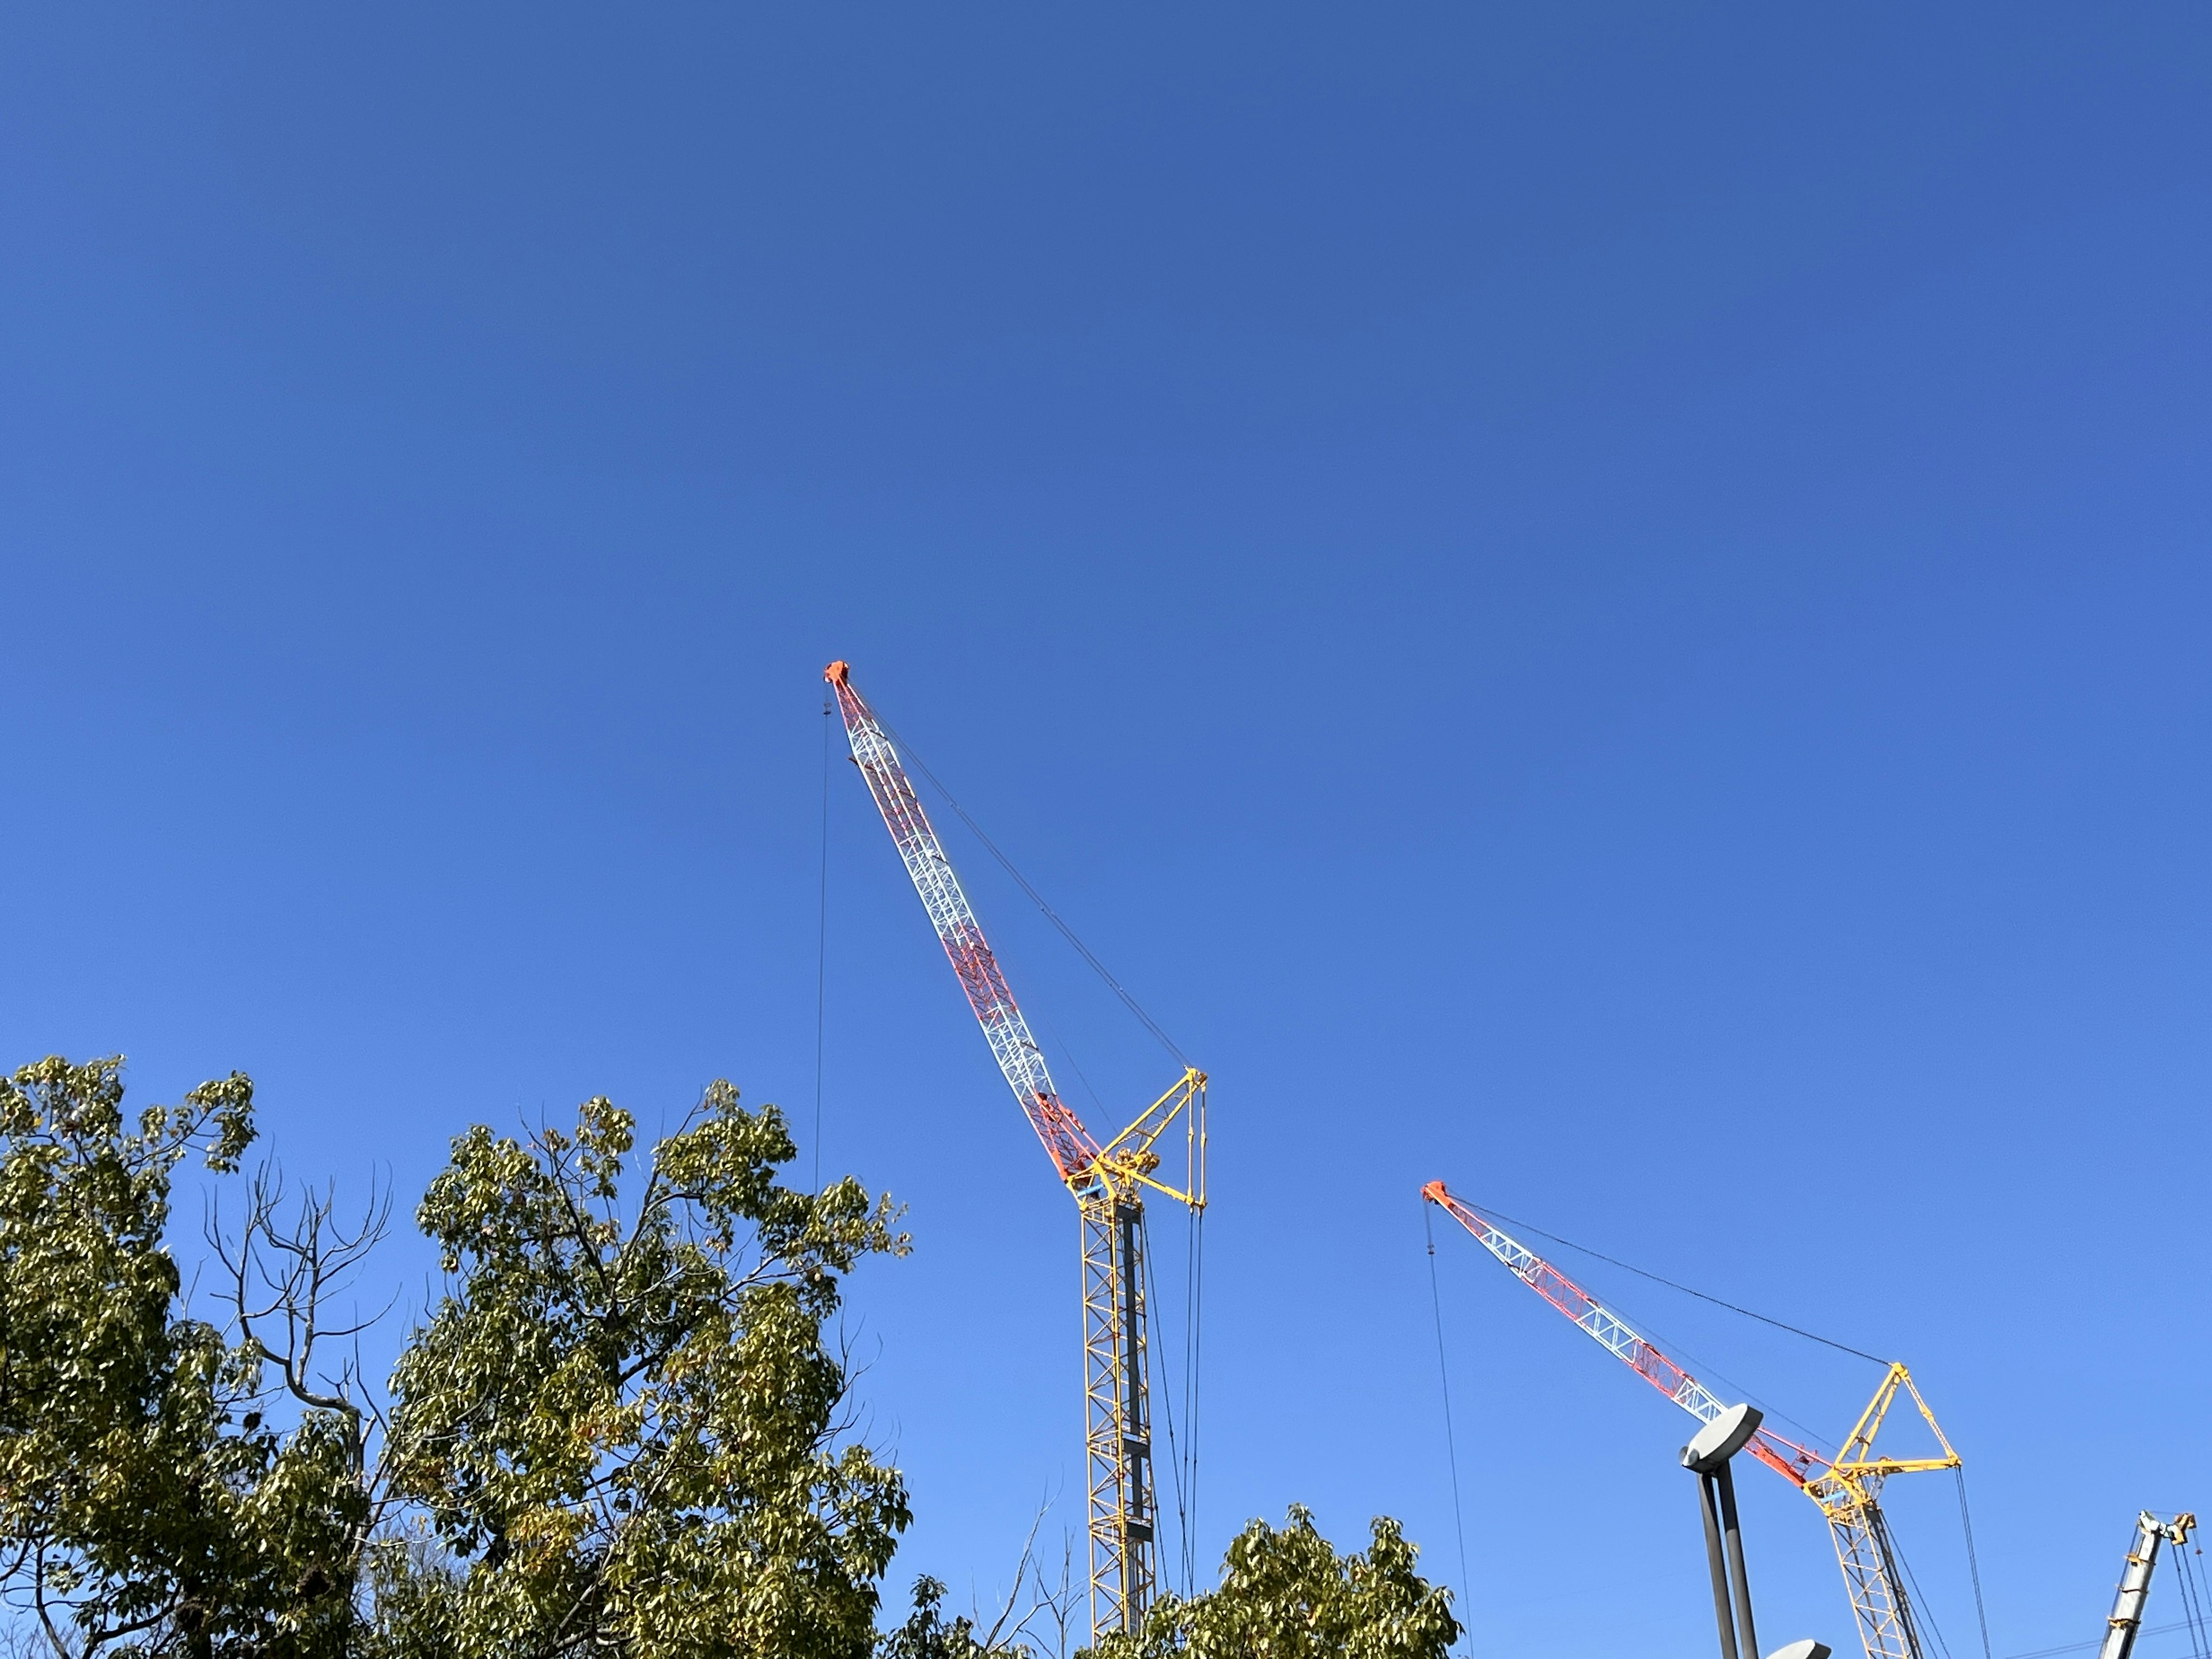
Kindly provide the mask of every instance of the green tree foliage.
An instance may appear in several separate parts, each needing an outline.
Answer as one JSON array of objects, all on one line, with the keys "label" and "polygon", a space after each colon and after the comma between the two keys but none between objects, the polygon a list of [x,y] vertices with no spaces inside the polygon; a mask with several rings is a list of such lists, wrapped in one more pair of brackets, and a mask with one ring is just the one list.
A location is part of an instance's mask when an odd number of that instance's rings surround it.
[{"label": "green tree foliage", "polygon": [[823,1334],[839,1302],[839,1278],[866,1255],[905,1252],[890,1207],[848,1179],[816,1195],[781,1186],[775,1176],[795,1150],[777,1110],[746,1111],[728,1084],[716,1083],[684,1129],[658,1144],[633,1205],[622,1201],[634,1120],[603,1098],[584,1104],[573,1135],[549,1129],[520,1141],[477,1128],[463,1136],[419,1208],[419,1225],[441,1247],[450,1289],[394,1372],[391,1468],[396,1493],[421,1510],[421,1536],[379,1564],[380,1644],[397,1659],[617,1653],[629,1658],[860,1659],[871,1646],[878,1581],[909,1515],[902,1479],[842,1434],[848,1370]]},{"label": "green tree foliage", "polygon": [[[988,1632],[942,1613],[943,1584],[921,1579],[909,1619],[878,1638],[878,1584],[910,1514],[902,1479],[849,1436],[849,1369],[825,1337],[846,1275],[866,1256],[905,1253],[892,1207],[848,1178],[817,1195],[781,1184],[795,1148],[776,1109],[745,1109],[726,1082],[633,1175],[634,1120],[602,1097],[584,1103],[574,1129],[502,1138],[479,1126],[458,1139],[416,1216],[443,1258],[446,1292],[408,1340],[392,1379],[389,1427],[348,1358],[328,1370],[318,1346],[353,1334],[325,1313],[384,1231],[380,1201],[352,1231],[335,1224],[327,1193],[291,1200],[270,1170],[252,1181],[236,1233],[215,1232],[222,1323],[188,1316],[167,1237],[174,1179],[188,1157],[229,1176],[253,1139],[252,1083],[238,1073],[126,1118],[119,1061],[46,1060],[0,1081],[0,1596],[59,1659],[974,1659],[1065,1651],[1080,1598],[1066,1571],[1050,1587],[1024,1554],[1015,1594]],[[1424,1583],[1395,1522],[1376,1520],[1368,1551],[1341,1558],[1297,1507],[1279,1531],[1256,1521],[1231,1544],[1218,1589],[1155,1606],[1141,1631],[1101,1640],[1095,1659],[1442,1659],[1458,1632],[1445,1591]]]},{"label": "green tree foliage", "polygon": [[1425,1582],[1414,1571],[1417,1554],[1395,1521],[1379,1517],[1372,1522],[1370,1547],[1363,1553],[1339,1556],[1303,1507],[1293,1505],[1281,1530],[1256,1519],[1231,1543],[1218,1588],[1186,1601],[1165,1596],[1154,1605],[1140,1632],[1109,1633],[1091,1652],[1097,1659],[1442,1659],[1461,1631],[1449,1609],[1449,1592]]},{"label": "green tree foliage", "polygon": [[313,1412],[284,1434],[264,1425],[262,1364],[256,1347],[179,1312],[179,1270],[164,1246],[174,1170],[194,1152],[215,1171],[233,1171],[252,1136],[252,1084],[239,1073],[196,1088],[178,1108],[155,1106],[126,1121],[118,1059],[75,1066],[51,1058],[0,1081],[0,1595],[60,1653],[301,1656],[337,1652],[347,1624],[351,1559],[366,1510],[337,1424]]},{"label": "green tree foliage", "polygon": [[417,1218],[444,1257],[447,1293],[408,1341],[393,1381],[391,1433],[348,1357],[331,1369],[318,1354],[354,1330],[325,1313],[384,1231],[379,1202],[352,1231],[336,1224],[327,1193],[290,1198],[269,1170],[251,1182],[235,1232],[215,1231],[222,1324],[187,1316],[166,1239],[174,1177],[186,1157],[231,1175],[253,1138],[252,1083],[237,1073],[126,1121],[119,1060],[75,1066],[56,1058],[0,1081],[0,1594],[13,1610],[10,1642],[33,1632],[61,1659],[477,1659],[747,1655],[860,1659],[872,1642],[877,1584],[909,1514],[901,1480],[846,1436],[847,1368],[823,1340],[844,1274],[865,1255],[904,1253],[891,1210],[848,1179],[815,1196],[779,1184],[794,1147],[774,1108],[750,1113],[719,1082],[681,1131],[660,1143],[626,1206],[633,1121],[604,1099],[586,1103],[575,1131],[504,1139],[480,1127],[459,1138]]},{"label": "green tree foliage", "polygon": [[926,1575],[916,1580],[913,1592],[913,1609],[906,1622],[880,1637],[876,1647],[878,1659],[978,1659],[993,1651],[1027,1652],[1026,1649],[997,1650],[986,1648],[975,1635],[973,1620],[964,1616],[945,1619],[941,1607],[946,1588],[941,1581]]}]

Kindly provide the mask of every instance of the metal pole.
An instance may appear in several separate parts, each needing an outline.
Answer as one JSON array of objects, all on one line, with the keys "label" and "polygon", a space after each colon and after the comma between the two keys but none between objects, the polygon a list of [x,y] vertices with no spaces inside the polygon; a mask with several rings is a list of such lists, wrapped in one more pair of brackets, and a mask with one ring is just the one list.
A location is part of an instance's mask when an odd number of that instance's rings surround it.
[{"label": "metal pole", "polygon": [[[1723,1562],[1723,1548],[1717,1503],[1717,1482],[1715,1475],[1700,1473],[1698,1481],[1705,1540],[1720,1643],[1722,1659],[1739,1659],[1734,1620],[1731,1614],[1729,1581]],[[1733,1520],[1732,1494],[1729,1511]],[[1749,1659],[1757,1659],[1755,1650]]]},{"label": "metal pole", "polygon": [[1717,1473],[1721,1518],[1724,1533],[1729,1570],[1734,1589],[1741,1643],[1747,1659],[1759,1659],[1759,1652],[1755,1630],[1743,1547],[1734,1490],[1731,1462],[1723,1462]]}]

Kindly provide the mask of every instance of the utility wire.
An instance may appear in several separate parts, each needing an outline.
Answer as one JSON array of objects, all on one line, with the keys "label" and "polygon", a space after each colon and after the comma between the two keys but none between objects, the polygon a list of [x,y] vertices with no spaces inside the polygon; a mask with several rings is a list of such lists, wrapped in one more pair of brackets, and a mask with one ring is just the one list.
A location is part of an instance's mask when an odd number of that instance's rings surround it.
[{"label": "utility wire", "polygon": [[878,716],[878,723],[909,762],[927,780],[978,841],[1118,998],[1171,1056],[1188,1069],[1191,1065],[1187,1056],[1146,1010],[1120,982],[954,798],[915,750]]},{"label": "utility wire", "polygon": [[[2106,1638],[2100,1638],[2008,1656],[2008,1659],[2058,1659],[2062,1656],[2102,1648]],[[2145,1626],[2139,1628],[2137,1638],[2168,1633],[2190,1628],[2188,1621],[2183,1620],[2155,1626]]]},{"label": "utility wire", "polygon": [[1462,1498],[1458,1473],[1437,1273],[1431,1204],[1425,1201],[1422,1206],[1431,1291],[1449,1471],[1457,1540],[1462,1595],[1470,1593],[1471,1585],[1468,1567]]},{"label": "utility wire", "polygon": [[820,1189],[823,1131],[823,1067],[826,1001],[826,918],[830,762],[830,701],[825,697],[823,705],[822,788],[818,872],[817,1052],[812,1141],[813,1152],[813,1186]]},{"label": "utility wire", "polygon": [[1885,1367],[1892,1362],[1867,1352],[1754,1311],[1694,1289],[1548,1232],[1486,1206],[1476,1204],[1474,1207],[1498,1220],[1532,1233],[1548,1241],[1730,1311]]}]

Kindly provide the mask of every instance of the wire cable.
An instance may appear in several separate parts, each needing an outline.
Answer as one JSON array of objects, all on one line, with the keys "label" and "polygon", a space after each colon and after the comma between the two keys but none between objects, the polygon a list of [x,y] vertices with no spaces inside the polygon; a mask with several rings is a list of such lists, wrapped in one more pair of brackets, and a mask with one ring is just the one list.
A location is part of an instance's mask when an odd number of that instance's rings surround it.
[{"label": "wire cable", "polygon": [[1610,1312],[1623,1320],[1659,1352],[1683,1364],[1703,1384],[1720,1383],[1726,1393],[1758,1407],[1765,1419],[1786,1423],[1797,1432],[1806,1445],[1817,1450],[1830,1443],[1824,1432],[1781,1411],[1760,1394],[1738,1382],[1643,1318],[1615,1302],[1605,1304]]},{"label": "wire cable", "polygon": [[1183,1566],[1187,1595],[1198,1593],[1195,1533],[1198,1522],[1199,1463],[1200,1348],[1202,1324],[1204,1208],[1187,1207],[1185,1371],[1185,1453],[1188,1464],[1187,1484],[1189,1518],[1183,1539]]},{"label": "wire cable", "polygon": [[[2180,1588],[2185,1619],[2190,1629],[2192,1659],[2203,1659],[2207,1651],[2207,1599],[2199,1566],[2185,1543],[2175,1547],[2175,1577]],[[2200,1545],[2194,1553],[2198,1559],[2203,1555]]]},{"label": "wire cable", "polygon": [[[1462,1505],[1455,1449],[1434,1239],[1431,1204],[1424,1200],[1422,1206],[1427,1252],[1443,1413],[1462,1594],[1468,1594],[1471,1586],[1468,1566]],[[1462,1620],[1462,1633],[1468,1628]]]},{"label": "wire cable", "polygon": [[826,923],[830,763],[830,700],[825,697],[823,704],[822,788],[818,872],[817,933],[817,1047],[812,1143],[813,1152],[813,1184],[818,1192],[821,1183],[824,1038],[826,1005]]},{"label": "wire cable", "polygon": [[2190,1641],[2190,1655],[2195,1659],[2202,1654],[2203,1646],[2202,1623],[2193,1595],[2193,1586],[2187,1571],[2185,1557],[2178,1550],[2174,1577],[2182,1604]]},{"label": "wire cable", "polygon": [[1962,1466],[1954,1466],[1954,1470],[1980,1634],[1985,1659],[1993,1659],[1987,1622],[1983,1591]]},{"label": "wire cable", "polygon": [[1951,1651],[1908,1560],[1893,1536],[1887,1534],[1885,1528],[1889,1555],[1902,1571],[1910,1589],[1914,1615],[1934,1636],[1936,1647],[1943,1659],[1951,1659]]},{"label": "wire cable", "polygon": [[[2063,1656],[2099,1649],[2103,1646],[2106,1638],[2099,1638],[2008,1656],[2007,1659],[2058,1659]],[[2188,1628],[2185,1620],[2155,1626],[2143,1626],[2137,1631],[2138,1638],[2169,1633]]]},{"label": "wire cable", "polygon": [[909,744],[878,715],[877,722],[898,750],[930,783],[973,835],[1136,1018],[1174,1059],[1187,1068],[1191,1066],[1187,1055],[1097,957],[962,806]]},{"label": "wire cable", "polygon": [[[1161,1403],[1170,1453],[1170,1471],[1178,1526],[1178,1540],[1182,1557],[1188,1558],[1189,1514],[1184,1482],[1184,1461],[1178,1443],[1173,1394],[1164,1392]],[[1140,1246],[1147,1323],[1151,1322],[1159,1306],[1149,1236],[1149,1215],[1146,1212],[1138,1224],[1143,1242]],[[1150,1376],[1145,1378],[1149,1393]]]},{"label": "wire cable", "polygon": [[1634,1266],[1506,1215],[1486,1206],[1478,1204],[1471,1206],[1508,1224],[1521,1228],[1550,1242],[1740,1315],[1885,1367],[1891,1363],[1879,1356],[1742,1307]]},{"label": "wire cable", "polygon": [[[1807,1444],[1817,1447],[1826,1441],[1826,1435],[1769,1403],[1763,1396],[1736,1382],[1615,1299],[1604,1304],[1608,1312],[1629,1324],[1640,1337],[1677,1362],[1686,1365],[1697,1378],[1708,1385],[1717,1383],[1737,1398],[1758,1406],[1765,1417],[1788,1424],[1802,1436]],[[1583,1248],[1486,1206],[1474,1206],[1484,1213],[1575,1250]],[[1583,1252],[1671,1286],[1672,1283],[1595,1252]]]}]

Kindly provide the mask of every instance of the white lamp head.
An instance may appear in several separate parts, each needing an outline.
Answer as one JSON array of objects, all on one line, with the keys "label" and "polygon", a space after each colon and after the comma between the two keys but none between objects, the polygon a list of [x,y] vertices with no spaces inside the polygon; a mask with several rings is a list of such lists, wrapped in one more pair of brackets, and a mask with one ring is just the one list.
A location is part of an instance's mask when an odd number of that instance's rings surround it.
[{"label": "white lamp head", "polygon": [[1763,1413],[1755,1407],[1744,1402],[1727,1409],[1703,1428],[1680,1452],[1682,1466],[1701,1474],[1714,1473],[1747,1443],[1763,1422]]}]

